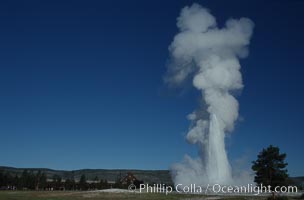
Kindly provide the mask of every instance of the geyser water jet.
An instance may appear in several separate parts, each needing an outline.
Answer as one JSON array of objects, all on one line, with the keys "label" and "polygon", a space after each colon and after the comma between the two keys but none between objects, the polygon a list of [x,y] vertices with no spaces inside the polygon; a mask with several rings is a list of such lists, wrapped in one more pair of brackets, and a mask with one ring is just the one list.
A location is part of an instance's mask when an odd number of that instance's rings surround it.
[{"label": "geyser water jet", "polygon": [[210,124],[207,147],[206,154],[207,159],[206,160],[206,174],[208,174],[209,182],[212,183],[218,183],[220,182],[227,183],[231,182],[232,178],[231,174],[231,170],[227,157],[225,150],[224,135],[223,131],[220,127],[218,123],[217,118],[215,114],[211,114],[210,117]]},{"label": "geyser water jet", "polygon": [[195,111],[187,117],[193,122],[186,137],[191,144],[196,144],[199,148],[199,158],[193,159],[186,154],[183,162],[173,165],[172,169],[173,179],[176,184],[198,184],[202,185],[215,183],[222,184],[229,184],[233,182],[236,177],[233,177],[225,148],[225,133],[231,132],[238,117],[238,102],[232,94],[233,91],[243,89],[242,76],[240,72],[240,67],[239,58],[245,58],[248,54],[248,48],[253,28],[253,22],[249,19],[245,18],[237,19],[228,19],[224,27],[218,28],[215,17],[206,9],[197,4],[193,4],[192,6],[183,8],[177,20],[177,25],[180,31],[175,37],[169,48],[171,59],[165,79],[169,85],[178,85],[190,79],[196,89],[200,90],[202,94],[202,101],[206,106]]}]

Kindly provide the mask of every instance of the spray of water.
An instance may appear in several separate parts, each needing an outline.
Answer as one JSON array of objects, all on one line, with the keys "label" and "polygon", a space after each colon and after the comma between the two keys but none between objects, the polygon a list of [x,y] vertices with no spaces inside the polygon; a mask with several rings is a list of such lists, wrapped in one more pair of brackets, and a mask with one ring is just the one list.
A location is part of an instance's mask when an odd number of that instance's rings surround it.
[{"label": "spray of water", "polygon": [[[198,145],[199,149],[200,155],[196,160],[186,155],[183,162],[173,165],[172,169],[173,179],[176,184],[205,184],[210,183],[229,184],[233,182],[232,174],[225,147],[225,133],[231,132],[238,117],[238,102],[232,94],[233,91],[239,90],[243,87],[239,59],[244,58],[248,55],[248,48],[253,28],[253,23],[250,19],[244,18],[227,20],[224,27],[219,28],[213,15],[206,9],[197,4],[193,4],[192,6],[183,8],[180,15],[177,20],[177,25],[180,31],[175,37],[169,48],[171,59],[165,79],[168,84],[173,85],[182,84],[186,80],[191,79],[194,87],[201,91],[202,95],[202,100],[206,106],[206,109],[202,108],[195,111],[187,117],[192,121],[192,125],[186,137],[190,143]],[[203,115],[200,113],[208,113]]]}]

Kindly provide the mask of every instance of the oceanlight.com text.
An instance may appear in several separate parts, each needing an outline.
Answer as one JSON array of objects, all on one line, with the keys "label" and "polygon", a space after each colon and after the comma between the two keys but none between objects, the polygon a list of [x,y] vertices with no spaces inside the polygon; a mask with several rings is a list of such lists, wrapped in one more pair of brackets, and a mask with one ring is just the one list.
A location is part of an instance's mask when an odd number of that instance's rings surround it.
[{"label": "oceanlight.com text", "polygon": [[155,184],[151,185],[147,184],[140,184],[139,188],[136,188],[133,184],[129,186],[129,190],[136,191],[134,190],[139,189],[139,193],[162,193],[167,195],[173,192],[182,193],[205,194],[251,194],[256,195],[272,193],[282,193],[280,194],[289,193],[297,193],[298,191],[297,186],[281,186],[271,187],[270,185],[266,186],[261,184],[262,185],[257,185],[249,184],[240,186],[236,185],[230,185],[212,184],[214,185],[209,184],[206,186],[201,186],[196,184],[192,184],[188,185],[178,184],[174,187],[172,186],[168,186],[164,184]]}]

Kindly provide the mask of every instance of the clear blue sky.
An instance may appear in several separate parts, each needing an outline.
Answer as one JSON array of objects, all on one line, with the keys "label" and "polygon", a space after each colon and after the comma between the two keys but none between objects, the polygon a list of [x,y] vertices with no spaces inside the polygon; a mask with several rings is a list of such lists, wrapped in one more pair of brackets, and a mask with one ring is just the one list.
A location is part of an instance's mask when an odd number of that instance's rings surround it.
[{"label": "clear blue sky", "polygon": [[[162,81],[169,55],[168,47],[177,31],[176,18],[184,6],[191,5],[193,1],[77,1],[73,1],[1,1],[0,8],[0,165],[20,167],[43,167],[59,169],[108,168],[168,169],[172,163],[179,162],[185,153],[195,156],[198,150],[184,140],[189,124],[185,116],[198,107],[199,92],[189,87],[172,91]],[[230,17],[247,17],[253,20],[256,24],[248,58],[242,61],[242,70],[245,87],[239,97],[241,119],[227,141],[228,154],[231,161],[241,158],[249,164],[261,149],[271,144],[279,146],[282,152],[287,152],[288,167],[290,175],[304,175],[303,145],[304,83],[304,46],[304,2],[299,0],[285,1],[229,1],[229,3],[218,0],[195,1],[208,8],[221,25]]]}]

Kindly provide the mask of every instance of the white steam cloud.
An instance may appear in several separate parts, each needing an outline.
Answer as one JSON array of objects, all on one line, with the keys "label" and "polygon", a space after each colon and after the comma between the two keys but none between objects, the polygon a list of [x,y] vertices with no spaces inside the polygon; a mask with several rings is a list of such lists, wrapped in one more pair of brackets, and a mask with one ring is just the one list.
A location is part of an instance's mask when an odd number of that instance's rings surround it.
[{"label": "white steam cloud", "polygon": [[[196,160],[186,155],[182,163],[176,164],[172,167],[173,177],[175,183],[189,184],[193,183],[200,184],[215,183],[226,184],[233,183],[233,179],[230,165],[228,161],[225,146],[225,133],[231,132],[238,117],[238,111],[239,107],[238,102],[231,92],[241,89],[243,86],[240,68],[239,58],[245,58],[248,54],[247,46],[249,45],[254,25],[252,21],[246,18],[236,19],[230,19],[226,21],[225,27],[218,28],[215,17],[206,9],[197,4],[193,4],[192,6],[183,8],[177,20],[177,25],[180,31],[175,37],[169,48],[171,55],[171,60],[165,80],[169,85],[178,85],[183,83],[187,79],[191,79],[194,87],[201,91],[202,95],[202,100],[207,106],[207,110],[196,110],[187,117],[193,124],[186,137],[190,143],[198,145],[200,150],[200,156]],[[205,112],[207,113],[207,118],[201,115]]]}]

